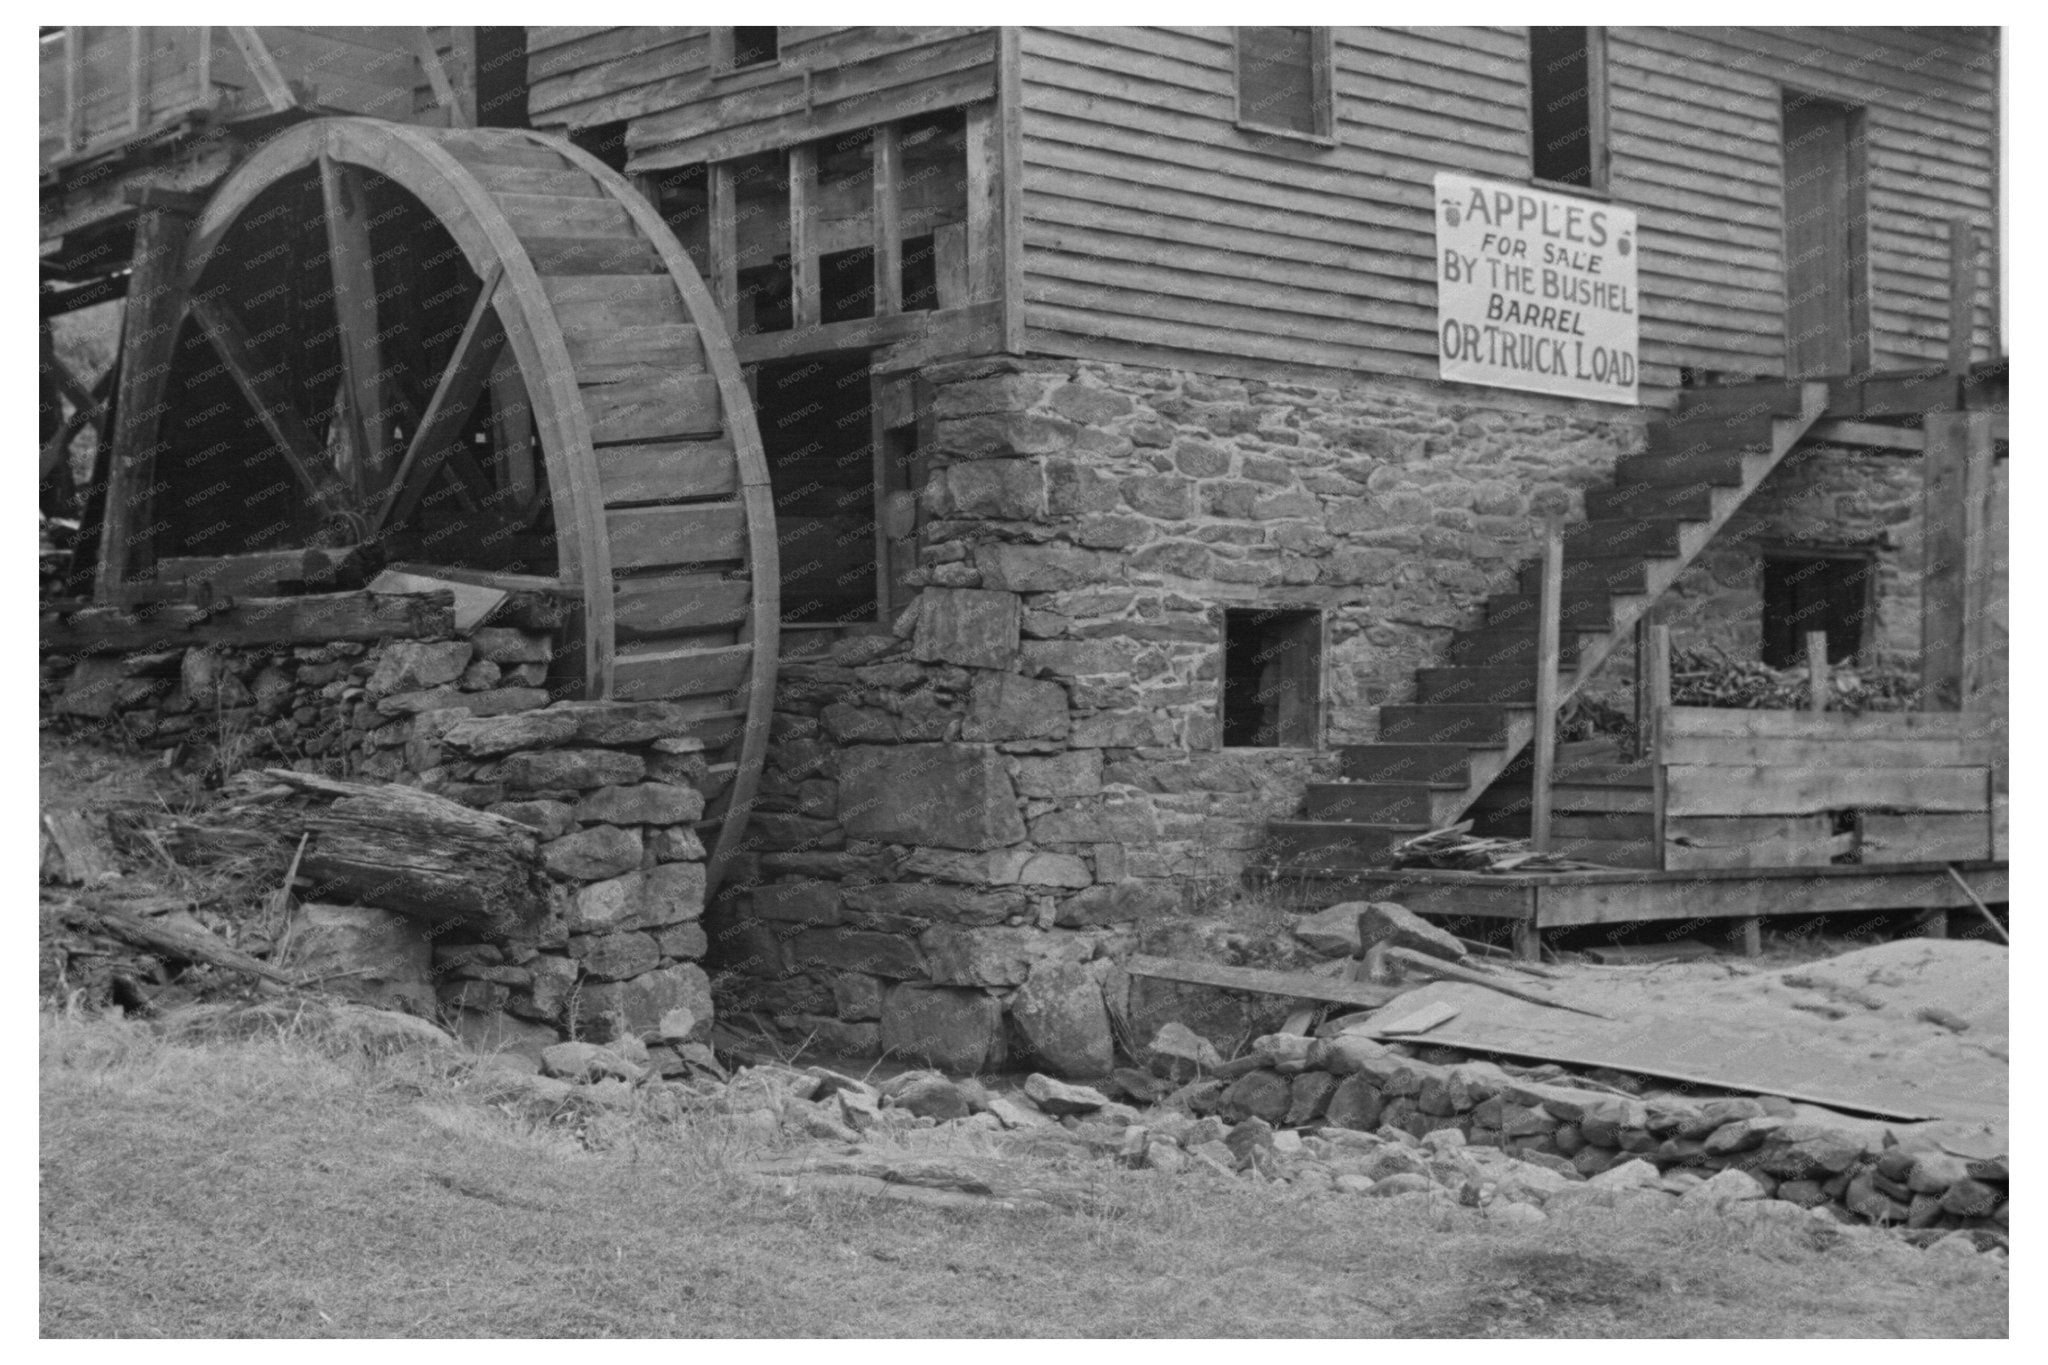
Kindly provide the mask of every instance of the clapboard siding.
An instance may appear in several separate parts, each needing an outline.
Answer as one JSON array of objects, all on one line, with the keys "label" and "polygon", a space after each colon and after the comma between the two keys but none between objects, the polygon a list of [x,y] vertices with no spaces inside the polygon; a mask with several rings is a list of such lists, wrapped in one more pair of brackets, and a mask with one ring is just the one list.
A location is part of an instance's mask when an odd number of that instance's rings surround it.
[{"label": "clapboard siding", "polygon": [[[1250,373],[1288,364],[1435,375],[1432,174],[1444,168],[1519,182],[1528,174],[1526,38],[1519,28],[1338,28],[1335,43],[1336,148],[1268,138],[1235,127],[1230,28],[1025,28],[1021,38],[1026,333],[1032,347],[1091,357],[1126,353]],[[1640,215],[1644,401],[1665,402],[1681,368],[1779,374],[1785,362],[1781,96],[1786,87],[1867,108],[1873,362],[1883,369],[1942,361],[1948,345],[1948,214],[1965,211],[1990,228],[1995,196],[1996,64],[1985,30],[1618,28],[1609,32],[1611,197]],[[1994,346],[1996,273],[1988,257],[1979,267],[1978,353]]]},{"label": "clapboard siding", "polygon": [[994,95],[997,30],[986,27],[782,27],[779,64],[729,73],[714,72],[709,28],[680,26],[601,29],[543,29],[530,36],[530,110],[537,126],[571,128],[626,121],[630,170],[656,170],[794,145],[813,137],[990,98]]}]

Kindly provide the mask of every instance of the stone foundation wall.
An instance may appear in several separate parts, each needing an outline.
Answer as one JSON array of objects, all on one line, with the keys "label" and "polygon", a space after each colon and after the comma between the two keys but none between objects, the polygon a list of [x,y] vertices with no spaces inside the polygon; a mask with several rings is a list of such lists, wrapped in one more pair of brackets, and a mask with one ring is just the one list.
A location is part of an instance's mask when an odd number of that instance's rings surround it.
[{"label": "stone foundation wall", "polygon": [[[1580,520],[1585,489],[1608,479],[1616,456],[1640,445],[1640,415],[1482,391],[1374,379],[1346,391],[1224,380],[1128,366],[998,359],[932,367],[913,604],[888,630],[851,636],[810,655],[788,634],[771,751],[738,889],[716,915],[714,956],[753,981],[744,997],[793,1037],[850,1054],[892,1049],[964,1071],[1027,1055],[1065,1074],[1099,1075],[1109,1067],[1109,1027],[1097,987],[1144,922],[1174,918],[1238,882],[1270,819],[1296,811],[1310,778],[1334,771],[1332,745],[1373,739],[1380,705],[1411,700],[1415,667],[1442,662],[1454,628],[1479,618],[1488,594],[1510,590],[1550,511]],[[1320,608],[1324,621],[1323,749],[1222,748],[1222,616],[1226,606]]]},{"label": "stone foundation wall", "polygon": [[1798,451],[1774,471],[1659,606],[1659,619],[1671,625],[1675,645],[1714,645],[1738,660],[1760,658],[1763,616],[1762,560],[1766,551],[1852,548],[1868,550],[1876,560],[1875,612],[1868,635],[1871,660],[1895,667],[1917,667],[1921,649],[1922,463],[1917,455],[1815,447]]},{"label": "stone foundation wall", "polygon": [[465,638],[240,649],[195,649],[44,665],[44,701],[54,721],[81,737],[166,750],[224,777],[243,769],[275,766],[414,786],[532,827],[552,892],[552,913],[526,938],[485,940],[454,925],[424,932],[399,910],[311,905],[301,908],[302,943],[338,960],[357,954],[376,965],[367,984],[391,1003],[439,1011],[467,1037],[531,1048],[563,1037],[643,1039],[663,1071],[678,1072],[709,1036],[713,1010],[704,957],[705,851],[693,827],[704,813],[705,761],[680,709],[668,704],[559,701],[544,684],[556,641],[547,632],[485,626]]}]

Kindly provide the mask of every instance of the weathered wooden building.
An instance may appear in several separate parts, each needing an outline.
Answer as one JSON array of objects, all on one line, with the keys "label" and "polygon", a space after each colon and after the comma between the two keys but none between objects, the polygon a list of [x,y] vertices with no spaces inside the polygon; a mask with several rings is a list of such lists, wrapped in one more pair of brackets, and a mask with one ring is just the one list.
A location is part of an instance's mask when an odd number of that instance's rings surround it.
[{"label": "weathered wooden building", "polygon": [[[1391,843],[1474,812],[1514,829],[1539,702],[1614,694],[1642,626],[1782,665],[1820,628],[1831,665],[1920,669],[1934,704],[1968,719],[1865,722],[1858,735],[1753,733],[1740,765],[1639,763],[1561,814],[1559,846],[1637,869],[1760,864],[1784,872],[1785,889],[1716,901],[1718,915],[1961,903],[1941,864],[1982,863],[1981,891],[2003,897],[1994,790],[2003,777],[2003,363],[1998,258],[2000,38],[1988,28],[672,28],[437,30],[378,106],[347,82],[269,107],[280,122],[317,108],[454,125],[403,140],[438,144],[484,183],[537,272],[504,274],[568,338],[563,352],[513,339],[527,390],[562,356],[601,435],[565,423],[498,441],[527,507],[551,487],[554,521],[524,523],[524,565],[559,551],[553,582],[582,608],[572,685],[680,697],[765,738],[771,684],[774,742],[737,757],[722,948],[779,1022],[854,1050],[905,1046],[973,1067],[1001,1051],[1005,1016],[1087,1015],[1070,982],[1134,921],[1256,867],[1336,880],[1381,863]],[[83,99],[103,36],[46,65],[46,265],[77,281],[134,217],[95,211],[81,166],[114,144],[138,177],[216,178],[183,151],[135,152],[154,110]],[[1444,911],[1541,923],[1534,891],[1408,888]],[[1559,640],[1546,644],[1538,557],[1548,517],[1566,521]],[[1798,769],[1879,738],[1892,765],[1817,786]],[[469,536],[439,571],[515,572]],[[430,186],[364,154],[448,227]],[[657,419],[599,414],[598,394],[641,412],[693,393]],[[1475,286],[1485,317],[1455,315],[1451,286]],[[1644,917],[1686,913],[1683,894],[1654,892]],[[1631,917],[1611,896],[1578,918]],[[443,306],[457,332],[476,288]]]}]

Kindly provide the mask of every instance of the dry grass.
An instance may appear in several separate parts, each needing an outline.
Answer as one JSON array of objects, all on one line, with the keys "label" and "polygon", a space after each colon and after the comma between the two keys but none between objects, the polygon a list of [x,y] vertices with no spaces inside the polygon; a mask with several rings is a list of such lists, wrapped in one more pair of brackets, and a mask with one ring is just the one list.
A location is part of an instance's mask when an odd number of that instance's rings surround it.
[{"label": "dry grass", "polygon": [[2000,1335],[2006,1330],[2006,1269],[1991,1261],[1927,1257],[1881,1238],[1819,1236],[1805,1227],[1747,1227],[1700,1217],[1585,1210],[1533,1229],[1490,1226],[1476,1213],[1125,1172],[1110,1174],[1125,1209],[1120,1217],[926,1208],[814,1193],[786,1198],[742,1179],[735,1166],[766,1151],[731,1123],[613,1119],[596,1152],[566,1127],[523,1118],[459,1066],[410,1053],[371,1061],[288,1025],[251,1038],[176,1043],[121,1021],[46,1015],[42,1028],[41,1329],[50,1336],[1782,1336]]}]

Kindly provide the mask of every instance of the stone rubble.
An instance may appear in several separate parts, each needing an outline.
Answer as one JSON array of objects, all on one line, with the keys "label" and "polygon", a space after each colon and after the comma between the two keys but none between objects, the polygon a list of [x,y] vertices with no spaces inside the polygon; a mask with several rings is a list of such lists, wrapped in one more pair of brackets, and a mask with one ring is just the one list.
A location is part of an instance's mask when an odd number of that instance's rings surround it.
[{"label": "stone rubble", "polygon": [[[1222,1088],[1198,1078],[1144,1109],[1114,1100],[1103,1091],[1032,1072],[1018,1090],[1002,1092],[928,1071],[906,1071],[876,1085],[823,1068],[766,1063],[744,1067],[726,1081],[665,1082],[626,1052],[577,1042],[548,1049],[545,1075],[517,1078],[533,1098],[554,1105],[580,1098],[597,1107],[633,1108],[662,1117],[716,1114],[762,1136],[846,1143],[839,1154],[766,1161],[758,1173],[790,1190],[803,1183],[881,1195],[903,1183],[979,1196],[979,1203],[1049,1202],[1070,1208],[1083,1187],[1066,1180],[1058,1198],[1021,1191],[1027,1175],[980,1158],[860,1155],[866,1138],[906,1142],[925,1129],[983,1129],[1009,1155],[1081,1159],[1181,1178],[1248,1181],[1319,1197],[1412,1198],[1475,1209],[1502,1226],[1530,1225],[1587,1206],[1702,1210],[1737,1220],[1820,1221],[1843,1231],[1875,1225],[1944,1255],[2008,1252],[2008,1162],[1964,1159],[1934,1148],[1867,1147],[1863,1140],[1823,1125],[1762,1113],[1771,1100],[1633,1098],[1521,1077],[1492,1064],[1433,1065],[1363,1039],[1312,1041],[1277,1034],[1254,1043],[1254,1060],[1266,1063]],[[1293,1080],[1342,1071],[1325,1107],[1282,1123],[1253,1110],[1294,1089],[1278,1069],[1305,1063]],[[1151,1064],[1161,1077],[1179,1067],[1186,1040],[1166,1029]],[[1717,1157],[1682,1132],[1717,1134],[1739,1128],[1745,1136]],[[1349,1108],[1334,1107],[1345,1086],[1353,1087]]]}]

